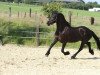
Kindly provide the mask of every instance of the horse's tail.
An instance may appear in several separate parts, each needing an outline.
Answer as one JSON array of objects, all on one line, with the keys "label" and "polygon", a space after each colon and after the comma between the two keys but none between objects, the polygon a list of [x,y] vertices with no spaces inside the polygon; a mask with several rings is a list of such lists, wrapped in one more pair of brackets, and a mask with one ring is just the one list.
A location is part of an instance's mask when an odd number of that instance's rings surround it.
[{"label": "horse's tail", "polygon": [[92,34],[94,38],[98,48],[100,51],[100,41],[96,34],[93,32],[92,33],[94,34]]}]

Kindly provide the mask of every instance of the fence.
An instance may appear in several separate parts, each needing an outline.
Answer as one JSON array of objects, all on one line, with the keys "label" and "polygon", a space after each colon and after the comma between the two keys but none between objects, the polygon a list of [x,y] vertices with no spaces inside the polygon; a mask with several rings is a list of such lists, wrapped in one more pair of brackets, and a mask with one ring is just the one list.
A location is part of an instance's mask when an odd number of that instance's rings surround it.
[{"label": "fence", "polygon": [[[9,7],[9,17],[13,16],[12,15],[12,9],[13,8]],[[29,17],[33,16],[32,15],[32,9],[30,7],[29,12]],[[17,16],[18,14],[18,18],[20,14],[18,10],[18,12]],[[24,14],[24,17],[26,17],[26,11]]]},{"label": "fence", "polygon": [[[53,36],[55,29],[55,25],[54,27],[49,27],[49,29],[53,28],[52,29],[54,30],[52,32],[51,29],[50,32],[45,32],[47,31],[41,32],[40,29],[41,27],[45,27],[46,26],[47,18],[42,14],[35,12],[37,13],[32,13],[32,9],[30,7],[29,12],[30,13],[23,12],[25,13],[22,13],[18,11],[18,13],[17,14],[13,14],[12,12],[12,8],[10,6],[9,11],[9,13],[5,14],[3,12],[3,17],[8,17],[6,18],[10,21],[18,19],[16,20],[23,20],[20,22],[30,22],[34,23],[36,30],[34,31],[26,31],[28,30],[24,31],[14,31],[16,32],[24,34],[23,35],[27,33],[27,34],[34,35],[36,36],[21,36],[18,38],[27,39],[32,39],[33,38],[37,40],[35,41],[37,46],[41,45],[40,44],[41,39],[45,40],[49,40],[47,39],[52,40],[53,40]],[[88,25],[91,23],[89,21],[90,17],[86,17],[86,16],[81,17],[76,14],[77,15],[73,15],[71,11],[66,15],[65,14],[66,19],[70,22],[71,25],[77,25],[75,26],[85,25],[85,24],[89,26],[90,27],[92,26]],[[99,29],[98,28],[96,29],[92,28],[96,31],[96,33],[100,35],[99,33]],[[14,37],[18,37],[16,36],[10,35],[9,37],[9,35],[6,37],[10,38]],[[99,21],[100,20],[96,19],[96,23],[99,23]],[[47,35],[51,36],[49,38],[45,37],[42,36],[49,36]],[[52,35],[52,36],[49,35],[53,34]],[[0,14],[2,14],[1,12]]]},{"label": "fence", "polygon": [[[19,32],[18,30],[18,33],[24,33],[22,34],[29,33],[30,35],[30,32],[32,36],[32,34],[35,35],[33,34],[37,35],[35,37],[31,36],[30,38],[30,36],[24,37],[26,36],[19,36],[21,37],[15,36],[6,36],[9,38],[14,38],[18,37],[20,39],[36,39],[36,46],[40,46],[40,40],[48,40],[48,38],[44,37],[40,37],[40,34],[44,34],[45,35],[50,33],[44,32],[36,32],[24,31]],[[51,39],[49,38],[49,40],[53,40]]]}]

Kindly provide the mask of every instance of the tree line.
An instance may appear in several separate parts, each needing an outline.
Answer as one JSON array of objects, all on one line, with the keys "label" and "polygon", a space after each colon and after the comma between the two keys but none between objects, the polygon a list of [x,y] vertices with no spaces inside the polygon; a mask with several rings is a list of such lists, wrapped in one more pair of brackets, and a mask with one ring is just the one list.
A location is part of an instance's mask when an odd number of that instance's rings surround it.
[{"label": "tree line", "polygon": [[[98,7],[100,8],[100,4],[99,4],[96,2],[91,2],[85,3],[83,0],[79,3],[75,2],[65,3],[58,3],[62,5],[62,7],[66,8],[77,9],[84,10],[88,10],[89,8]],[[8,2],[21,3],[31,4],[35,4],[44,5],[46,3],[43,3],[49,1],[47,0],[0,0],[0,1],[4,2]]]},{"label": "tree line", "polygon": [[73,2],[71,3],[66,3],[68,4],[64,3],[63,6],[63,7],[68,8],[77,9],[84,10],[88,10],[90,8],[96,7],[100,8],[100,4],[96,3],[98,2],[94,2],[82,3],[77,3]]},{"label": "tree line", "polygon": [[33,4],[31,3],[38,1],[36,0],[0,0],[0,1],[5,2],[11,2],[18,3],[22,3]]}]

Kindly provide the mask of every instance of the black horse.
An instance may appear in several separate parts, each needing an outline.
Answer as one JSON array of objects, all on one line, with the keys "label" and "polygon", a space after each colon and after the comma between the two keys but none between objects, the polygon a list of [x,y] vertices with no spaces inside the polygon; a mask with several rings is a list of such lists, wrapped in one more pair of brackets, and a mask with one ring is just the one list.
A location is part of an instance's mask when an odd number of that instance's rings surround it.
[{"label": "black horse", "polygon": [[89,51],[93,56],[94,54],[93,48],[92,50],[91,47],[91,43],[88,41],[93,37],[94,38],[97,45],[98,49],[100,49],[100,41],[96,34],[91,30],[88,28],[84,26],[75,27],[71,27],[71,26],[65,19],[64,15],[61,13],[55,12],[54,11],[49,19],[48,23],[47,21],[48,26],[52,25],[52,24],[56,23],[57,28],[55,34],[55,38],[53,42],[50,46],[50,47],[45,55],[48,56],[50,53],[51,48],[59,41],[62,43],[62,47],[61,52],[65,55],[69,55],[70,54],[69,51],[65,52],[64,51],[64,50],[66,43],[69,43],[81,41],[81,44],[79,50],[70,58],[75,59],[76,55],[82,50],[85,44],[88,46],[89,50]]}]

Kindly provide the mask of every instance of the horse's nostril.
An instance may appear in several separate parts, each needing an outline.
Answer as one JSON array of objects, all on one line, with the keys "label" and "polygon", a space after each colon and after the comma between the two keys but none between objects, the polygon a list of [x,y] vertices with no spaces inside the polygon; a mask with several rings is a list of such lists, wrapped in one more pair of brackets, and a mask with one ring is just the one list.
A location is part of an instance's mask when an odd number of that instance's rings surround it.
[{"label": "horse's nostril", "polygon": [[47,24],[49,27],[50,24],[48,20]]}]

